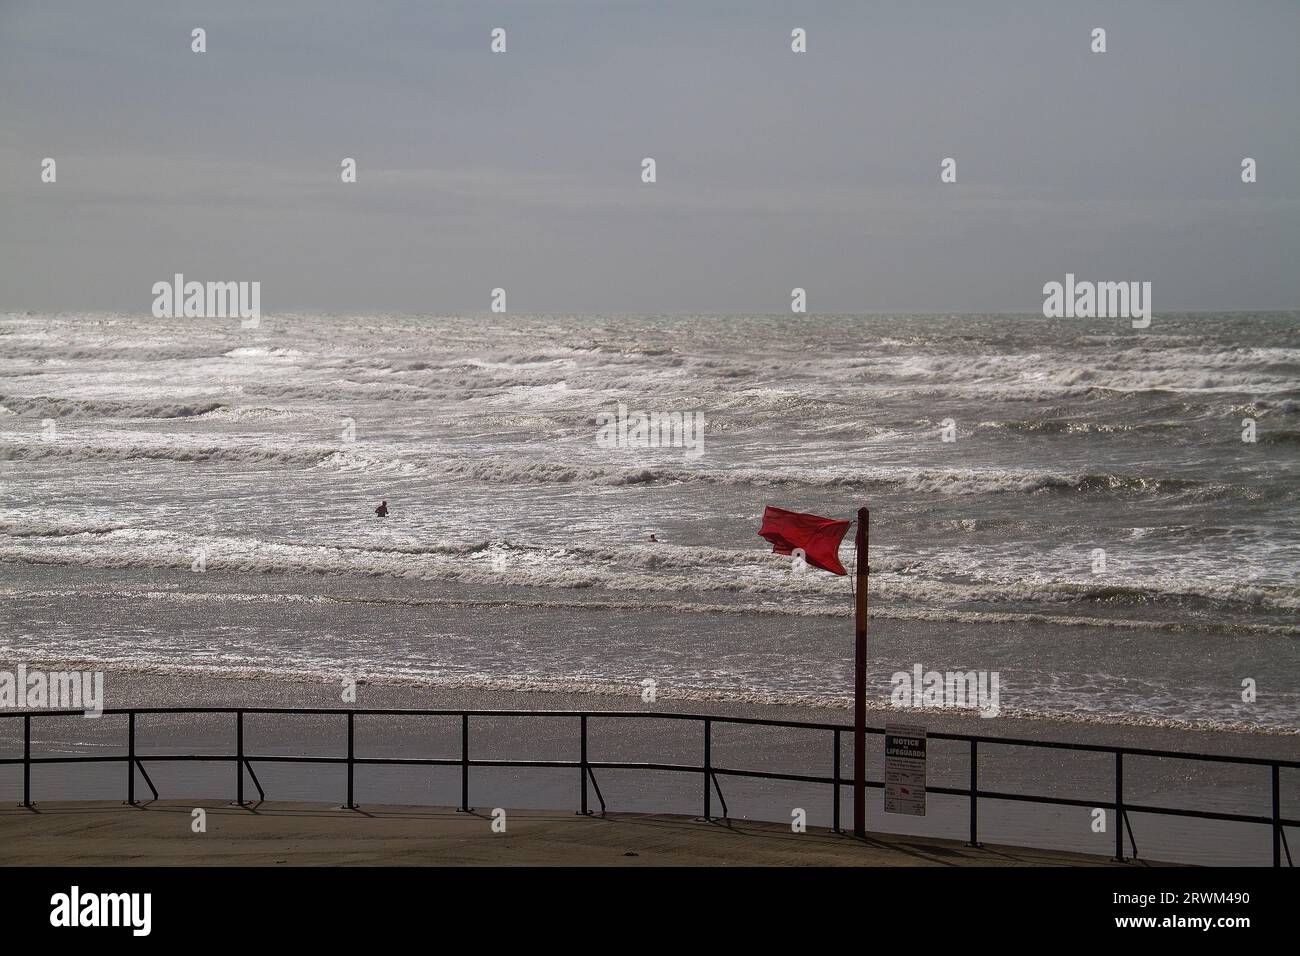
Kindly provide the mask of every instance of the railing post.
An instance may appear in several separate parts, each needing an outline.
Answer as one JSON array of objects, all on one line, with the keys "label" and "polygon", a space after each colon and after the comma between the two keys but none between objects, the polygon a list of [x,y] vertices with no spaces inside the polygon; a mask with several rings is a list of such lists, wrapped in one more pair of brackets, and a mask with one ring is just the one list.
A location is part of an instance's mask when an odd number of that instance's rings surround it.
[{"label": "railing post", "polygon": [[24,773],[23,806],[30,809],[32,805],[30,796],[31,758],[31,715],[24,715]]},{"label": "railing post", "polygon": [[704,724],[704,821],[711,821],[711,720],[705,717]]},{"label": "railing post", "polygon": [[837,833],[841,832],[840,821],[840,807],[841,803],[840,780],[841,769],[840,765],[841,757],[841,749],[840,730],[833,730],[834,743],[833,764],[833,831]]},{"label": "railing post", "polygon": [[1281,841],[1282,833],[1280,809],[1280,766],[1275,762],[1271,768],[1272,814],[1272,829],[1273,867],[1281,867]]},{"label": "railing post", "polygon": [[244,729],[243,722],[244,712],[240,709],[237,714],[237,804],[241,807],[245,805],[243,772],[244,768]]},{"label": "railing post", "polygon": [[354,796],[354,713],[350,710],[347,715],[347,791],[346,808],[355,809]]},{"label": "railing post", "polygon": [[468,784],[469,762],[468,750],[469,742],[469,718],[468,713],[462,713],[462,752],[461,767],[462,771],[461,792],[461,802],[460,811],[469,813],[468,796]]},{"label": "railing post", "polygon": [[978,741],[971,738],[970,743],[969,764],[970,779],[969,784],[970,793],[969,816],[969,839],[968,846],[978,848],[980,845],[978,841],[977,821],[978,777]]},{"label": "railing post", "polygon": [[588,751],[587,728],[587,717],[584,713],[580,718],[581,735],[580,752],[580,773],[581,815],[589,815],[587,777]]},{"label": "railing post", "polygon": [[128,804],[134,806],[136,802],[135,797],[135,712],[131,711],[128,716],[128,781]]},{"label": "railing post", "polygon": [[1115,751],[1115,795],[1116,817],[1114,822],[1115,830],[1115,862],[1124,862],[1123,840],[1124,822],[1123,787],[1123,751]]}]

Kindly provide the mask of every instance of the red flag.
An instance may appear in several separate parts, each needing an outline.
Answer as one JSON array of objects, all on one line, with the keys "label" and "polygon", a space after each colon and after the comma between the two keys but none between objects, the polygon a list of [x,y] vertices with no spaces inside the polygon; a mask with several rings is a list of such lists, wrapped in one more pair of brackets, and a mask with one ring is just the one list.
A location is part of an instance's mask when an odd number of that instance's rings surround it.
[{"label": "red flag", "polygon": [[839,575],[848,574],[838,558],[839,545],[851,524],[850,520],[837,521],[810,514],[792,512],[767,505],[764,512],[762,527],[757,534],[773,544],[773,553],[789,555],[801,548],[808,564]]}]

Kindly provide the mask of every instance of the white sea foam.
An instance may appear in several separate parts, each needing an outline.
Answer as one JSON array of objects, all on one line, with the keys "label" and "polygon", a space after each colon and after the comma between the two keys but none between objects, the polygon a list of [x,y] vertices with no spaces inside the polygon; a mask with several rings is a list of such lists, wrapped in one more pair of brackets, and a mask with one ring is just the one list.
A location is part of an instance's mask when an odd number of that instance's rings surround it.
[{"label": "white sea foam", "polygon": [[[488,541],[334,546],[297,544],[164,531],[69,524],[43,534],[29,523],[0,523],[0,531],[17,540],[7,543],[0,537],[0,560],[97,568],[189,568],[197,551],[204,551],[207,571],[249,574],[300,574],[402,578],[481,585],[631,593],[748,596],[752,602],[742,610],[758,610],[754,597],[786,603],[784,612],[802,615],[843,615],[845,608],[843,580],[825,574],[792,574],[789,559],[760,552],[705,547],[679,548],[633,545],[618,548],[513,546]],[[1300,588],[1282,585],[1193,581],[1176,577],[1119,583],[1084,580],[1039,580],[996,573],[954,581],[951,576],[969,562],[940,563],[928,574],[916,559],[887,557],[872,560],[873,590],[881,610],[895,611],[890,602],[911,605],[911,619],[926,619],[914,605],[928,605],[942,620],[960,620],[952,613],[974,605],[1004,605],[1124,607],[1177,606],[1186,602],[1287,611],[1300,610]],[[44,545],[49,537],[64,537],[57,549]],[[1260,633],[1291,633],[1272,624]]]},{"label": "white sea foam", "polygon": [[[1173,713],[1201,669],[1198,654],[1230,655],[1233,636],[1251,635],[1252,666],[1263,675],[1287,672],[1300,619],[1295,583],[1300,551],[1293,514],[1300,491],[1300,315],[1162,316],[1140,337],[1104,324],[1016,316],[526,316],[273,315],[254,331],[216,321],[109,314],[0,314],[0,493],[0,559],[9,573],[59,581],[66,575],[169,582],[159,607],[225,579],[189,575],[200,549],[210,570],[259,591],[277,574],[327,586],[335,602],[395,586],[471,592],[492,617],[529,603],[558,614],[636,607],[719,615],[717,627],[765,634],[768,662],[735,678],[737,694],[784,694],[803,627],[848,614],[844,579],[796,572],[753,534],[765,503],[841,517],[872,506],[872,614],[936,633],[970,626],[998,638],[1010,626],[1044,638],[1043,666],[1076,681],[1069,708]],[[596,448],[594,415],[622,400],[639,409],[701,409],[708,423],[707,454],[697,462]],[[1145,704],[1089,684],[1073,647],[1115,632],[1142,641]],[[562,657],[556,673],[505,673],[486,664],[481,679],[555,680],[586,675],[581,659]],[[405,666],[382,634],[365,634],[379,675]],[[1283,720],[1287,701],[1261,696],[1262,722]],[[1185,654],[1209,626],[1226,639]],[[65,635],[54,627],[33,641],[56,649]],[[1110,570],[1091,573],[1093,551],[1104,550]],[[1255,420],[1257,441],[1241,441],[1242,419]],[[956,443],[938,439],[945,420],[956,421]],[[383,497],[393,510],[382,523],[371,512]],[[152,621],[120,649],[141,648]],[[342,441],[342,419],[355,423],[355,442]]]}]

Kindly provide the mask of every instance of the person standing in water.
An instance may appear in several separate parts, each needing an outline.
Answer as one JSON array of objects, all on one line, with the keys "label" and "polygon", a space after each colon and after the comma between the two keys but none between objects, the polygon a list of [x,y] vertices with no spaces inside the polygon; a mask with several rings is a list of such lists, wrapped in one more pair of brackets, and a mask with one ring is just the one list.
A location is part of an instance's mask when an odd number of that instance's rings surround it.
[{"label": "person standing in water", "polygon": [[385,499],[375,510],[376,515],[382,518],[386,517],[388,513],[388,509],[386,501]]}]

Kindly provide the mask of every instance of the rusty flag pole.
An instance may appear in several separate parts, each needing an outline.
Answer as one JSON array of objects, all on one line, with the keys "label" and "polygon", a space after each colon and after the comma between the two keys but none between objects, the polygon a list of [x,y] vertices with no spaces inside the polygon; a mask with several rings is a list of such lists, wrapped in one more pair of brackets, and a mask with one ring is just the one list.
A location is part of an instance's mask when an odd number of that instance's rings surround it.
[{"label": "rusty flag pole", "polygon": [[868,603],[867,588],[868,568],[869,508],[858,509],[855,539],[856,595],[855,608],[854,715],[854,730],[853,835],[859,838],[865,837],[865,709],[867,644],[866,640]]}]

